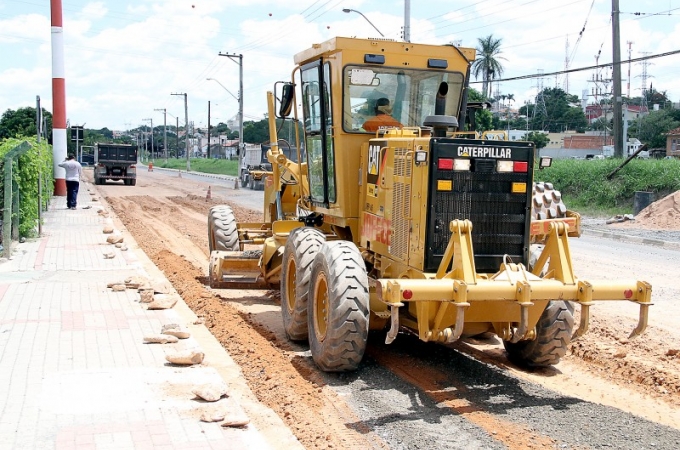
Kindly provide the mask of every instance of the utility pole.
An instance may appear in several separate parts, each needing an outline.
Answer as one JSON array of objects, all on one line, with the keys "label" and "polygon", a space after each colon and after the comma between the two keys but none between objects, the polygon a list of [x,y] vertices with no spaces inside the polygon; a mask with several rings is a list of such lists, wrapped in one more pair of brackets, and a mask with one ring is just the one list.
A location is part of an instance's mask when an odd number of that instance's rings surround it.
[{"label": "utility pole", "polygon": [[613,125],[614,151],[614,156],[618,158],[623,158],[623,148],[622,111],[621,72],[620,39],[619,16],[619,0],[612,0],[612,28],[613,50]]},{"label": "utility pole", "polygon": [[207,154],[207,158],[210,159],[211,157],[210,143],[211,135],[211,120],[210,122],[211,116],[210,101],[208,101],[208,141]]},{"label": "utility pole", "polygon": [[168,157],[167,148],[167,123],[166,118],[167,116],[167,112],[165,108],[161,108],[163,109],[155,109],[155,111],[162,111],[164,115],[164,159],[167,164]]},{"label": "utility pole", "polygon": [[[153,126],[153,119],[151,118],[143,119],[143,120],[148,121],[150,122],[151,132],[151,156],[152,162],[154,159],[154,145]],[[147,163],[148,161],[148,153],[147,155]]]},{"label": "utility pole", "polygon": [[[229,54],[220,52],[218,56],[225,56],[239,65],[239,90],[238,94],[239,106],[239,137],[238,160],[238,164],[237,177],[235,185],[235,189],[240,189],[240,182],[243,155],[245,146],[243,136],[243,54]],[[234,59],[237,58],[238,62]]]},{"label": "utility pole", "polygon": [[186,170],[189,171],[191,170],[190,165],[189,138],[189,127],[188,114],[187,93],[171,93],[171,95],[180,95],[184,96],[185,112],[185,132],[186,154]]}]

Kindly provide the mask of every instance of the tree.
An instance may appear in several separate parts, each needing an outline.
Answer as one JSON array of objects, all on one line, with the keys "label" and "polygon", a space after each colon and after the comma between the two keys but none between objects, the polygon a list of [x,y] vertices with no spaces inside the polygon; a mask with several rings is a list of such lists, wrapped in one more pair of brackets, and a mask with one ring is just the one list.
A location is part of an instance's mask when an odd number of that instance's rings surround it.
[{"label": "tree", "polygon": [[489,95],[489,87],[492,80],[501,76],[503,72],[503,68],[499,60],[506,60],[501,55],[501,48],[502,38],[495,39],[492,34],[483,38],[478,38],[477,57],[472,65],[472,72],[477,80],[481,74],[483,81],[482,95],[487,99]]},{"label": "tree", "polygon": [[570,106],[570,103],[574,103],[577,97],[568,94],[560,88],[546,88],[539,94],[545,104],[545,112],[541,108],[537,109],[532,121],[532,128],[535,129],[553,132],[562,132],[568,129],[580,131],[584,131],[588,123],[583,111],[580,107]]},{"label": "tree", "polygon": [[661,148],[666,146],[666,133],[671,130],[680,126],[680,113],[674,110],[661,110],[650,112],[647,116],[643,117],[638,123],[633,123],[628,131],[631,137],[637,137],[642,143],[647,144],[649,148]]},{"label": "tree", "polygon": [[549,136],[545,133],[538,131],[531,131],[526,135],[525,140],[530,141],[534,143],[537,150],[546,147],[550,140]]},{"label": "tree", "polygon": [[[6,110],[0,118],[0,140],[13,137],[24,136],[37,136],[36,121],[36,108],[32,107],[23,107],[15,111],[11,109]],[[47,125],[46,136],[49,142],[51,141],[52,131],[52,114],[43,108],[43,116]]]}]

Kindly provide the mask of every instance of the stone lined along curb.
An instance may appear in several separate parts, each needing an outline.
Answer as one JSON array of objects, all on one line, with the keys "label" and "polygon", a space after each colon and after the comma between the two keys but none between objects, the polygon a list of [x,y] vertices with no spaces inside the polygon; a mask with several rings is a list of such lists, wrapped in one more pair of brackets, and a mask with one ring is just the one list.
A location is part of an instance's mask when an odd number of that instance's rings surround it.
[{"label": "stone lined along curb", "polygon": [[666,248],[676,250],[680,250],[680,242],[675,242],[659,240],[630,235],[629,234],[607,231],[602,230],[582,229],[582,234],[584,234],[616,240],[625,242],[629,242]]}]

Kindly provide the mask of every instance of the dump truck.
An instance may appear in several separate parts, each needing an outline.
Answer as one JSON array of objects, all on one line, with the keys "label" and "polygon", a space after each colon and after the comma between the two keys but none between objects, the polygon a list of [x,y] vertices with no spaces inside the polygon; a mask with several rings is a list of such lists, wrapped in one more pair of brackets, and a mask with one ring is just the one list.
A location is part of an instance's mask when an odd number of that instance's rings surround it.
[{"label": "dump truck", "polygon": [[94,160],[94,181],[96,185],[102,185],[108,180],[116,181],[123,180],[125,185],[136,186],[136,167],[138,155],[138,149],[136,145],[123,144],[95,143]]},{"label": "dump truck", "polygon": [[[451,343],[463,337],[493,332],[502,340],[510,359],[528,366],[553,366],[566,353],[569,344],[588,330],[592,302],[615,300],[637,303],[641,314],[631,338],[645,331],[651,298],[651,284],[640,280],[596,281],[578,278],[573,271],[568,239],[580,235],[580,215],[567,209],[554,185],[534,182],[534,173],[551,164],[550,157],[537,160],[533,143],[479,137],[469,130],[474,111],[467,99],[471,63],[476,59],[474,48],[337,37],[296,54],[292,80],[277,82],[268,94],[271,175],[266,176],[262,223],[238,223],[229,205],[214,206],[207,215],[210,255],[209,280],[213,288],[280,288],[282,322],[288,339],[309,342],[312,358],[322,371],[357,370],[365,351],[369,329],[383,331],[389,344],[403,331],[428,342]],[[278,147],[276,117],[303,125],[296,148],[305,147],[305,157],[292,162]],[[368,132],[362,125],[379,105],[400,123]],[[574,325],[575,304],[580,307],[580,324]]]}]

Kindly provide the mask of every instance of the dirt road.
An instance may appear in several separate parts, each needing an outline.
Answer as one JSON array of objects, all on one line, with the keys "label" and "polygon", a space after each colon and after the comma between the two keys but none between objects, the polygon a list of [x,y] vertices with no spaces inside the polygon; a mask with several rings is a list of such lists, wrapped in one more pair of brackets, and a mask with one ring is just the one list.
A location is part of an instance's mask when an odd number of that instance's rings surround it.
[{"label": "dirt road", "polygon": [[[680,252],[658,254],[638,245],[617,250],[612,242],[586,238],[571,249],[577,274],[586,273],[585,279],[624,278],[652,273],[652,286],[662,286],[655,315],[659,320],[640,340],[628,341],[625,336],[635,326],[634,305],[608,305],[596,310],[590,335],[571,346],[571,352],[557,367],[530,372],[509,363],[498,339],[468,340],[449,346],[429,345],[402,334],[388,347],[381,332],[370,336],[366,358],[357,372],[349,374],[324,374],[315,368],[307,347],[288,343],[281,327],[278,291],[212,290],[207,287],[208,248],[206,219],[208,209],[215,204],[231,203],[238,221],[261,221],[261,213],[238,205],[253,205],[262,194],[246,190],[233,190],[233,183],[189,179],[165,172],[141,172],[136,186],[108,185],[95,187],[147,254],[163,272],[197,315],[205,317],[207,325],[242,369],[250,387],[260,401],[274,410],[307,448],[599,448],[680,448],[680,338],[667,314],[677,314],[676,300],[680,283],[669,279],[663,270],[650,267],[668,259],[680,260]],[[617,251],[627,252],[632,262],[625,264]],[[602,252],[618,262],[614,267],[607,265]],[[212,199],[205,200],[210,185]]]}]

